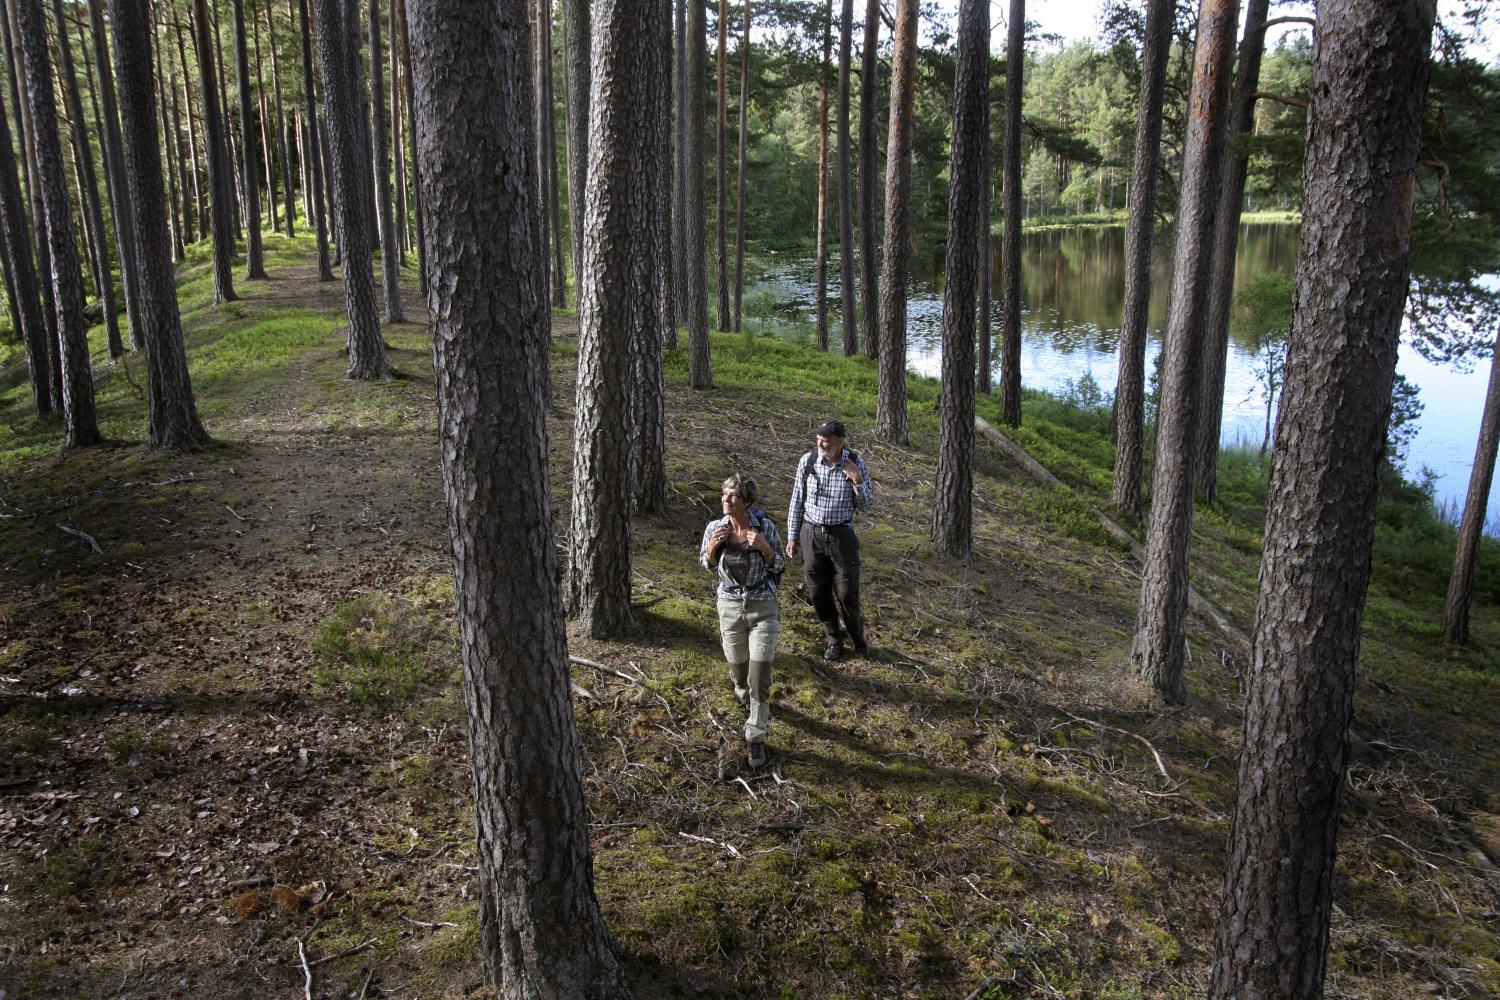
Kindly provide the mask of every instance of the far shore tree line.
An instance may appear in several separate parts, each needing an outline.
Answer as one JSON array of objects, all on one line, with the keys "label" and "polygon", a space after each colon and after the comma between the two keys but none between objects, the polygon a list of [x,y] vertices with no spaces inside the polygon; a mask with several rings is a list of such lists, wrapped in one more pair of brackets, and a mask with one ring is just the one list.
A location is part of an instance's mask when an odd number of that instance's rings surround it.
[{"label": "far shore tree line", "polygon": [[[413,254],[433,320],[442,452],[479,823],[480,945],[487,976],[505,996],[625,994],[594,891],[564,630],[567,616],[589,637],[616,638],[631,628],[631,514],[666,511],[664,355],[685,329],[690,388],[711,389],[710,291],[717,330],[741,326],[748,220],[781,195],[752,181],[751,109],[766,91],[813,95],[819,347],[832,338],[826,279],[837,224],[841,349],[878,367],[877,438],[907,446],[906,297],[914,242],[940,186],[946,234],[941,415],[931,535],[941,558],[971,559],[975,404],[998,346],[1002,422],[1021,424],[1020,235],[1024,214],[1048,208],[1126,208],[1128,257],[1115,416],[1114,507],[1146,525],[1147,556],[1131,664],[1166,704],[1184,701],[1188,552],[1195,498],[1214,498],[1236,233],[1248,192],[1297,191],[1304,218],[1273,456],[1240,771],[1211,995],[1319,997],[1327,961],[1335,838],[1380,472],[1403,316],[1435,356],[1482,355],[1497,310],[1479,280],[1496,262],[1496,74],[1465,57],[1454,35],[1434,32],[1435,0],[1321,0],[1315,46],[1292,45],[1297,96],[1262,86],[1266,26],[1270,0],[1247,0],[1238,48],[1239,0],[1201,0],[1192,24],[1167,0],[1112,7],[1108,51],[1038,57],[1023,0],[1009,0],[1003,59],[993,58],[989,3],[961,0],[953,42],[922,50],[917,0],[841,4],[569,0],[470,4],[454,0],[2,0],[6,106],[0,117],[0,252],[12,325],[26,347],[36,414],[59,414],[67,447],[99,443],[85,298],[91,283],[112,357],[145,352],[150,448],[191,451],[209,444],[191,390],[173,268],[194,242],[209,241],[215,304],[236,299],[236,283],[267,281],[262,230],[313,230],[321,280],[343,273],[349,378],[374,381],[394,374],[380,325],[404,322],[399,275]],[[551,309],[574,304],[579,337],[569,541],[559,590],[545,455]],[[1450,642],[1465,642],[1478,541],[1500,429],[1500,378],[1492,377],[1444,628]],[[1144,351],[1152,246],[1162,216],[1171,217],[1172,282],[1147,501]],[[997,193],[1002,227],[999,331],[991,331],[988,251]],[[730,33],[739,46],[734,233],[730,241]]]}]

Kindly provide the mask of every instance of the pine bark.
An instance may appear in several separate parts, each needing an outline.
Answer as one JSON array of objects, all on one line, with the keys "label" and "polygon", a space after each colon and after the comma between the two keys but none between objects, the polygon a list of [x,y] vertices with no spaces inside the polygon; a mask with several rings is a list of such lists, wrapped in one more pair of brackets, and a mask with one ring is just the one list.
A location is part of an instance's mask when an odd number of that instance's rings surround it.
[{"label": "pine bark", "polygon": [[289,156],[289,144],[287,140],[287,119],[283,109],[278,52],[271,0],[266,0],[265,12],[272,78],[277,146],[282,169],[283,215],[288,238],[295,238],[295,202],[293,178],[294,174]]},{"label": "pine bark", "polygon": [[254,47],[255,85],[257,120],[261,153],[261,164],[266,186],[263,204],[266,208],[268,228],[273,232],[277,231],[281,226],[276,180],[277,168],[275,148],[271,140],[263,70],[264,60],[260,43],[259,20],[252,17],[252,35]]},{"label": "pine bark", "polygon": [[[199,144],[194,114],[193,91],[180,18],[174,7],[172,14],[179,58],[179,68],[182,74],[182,86],[183,112],[186,118],[189,155],[187,162],[190,166],[194,202],[193,213],[193,243],[210,235],[211,223],[208,218],[202,160],[199,153]],[[174,104],[177,97],[174,89]]]},{"label": "pine bark", "polygon": [[177,150],[178,137],[174,135],[175,120],[168,115],[167,100],[168,88],[164,74],[165,56],[157,25],[152,24],[152,40],[155,44],[154,66],[156,91],[169,202],[169,225],[174,263],[184,258],[183,206],[179,196]]},{"label": "pine bark", "polygon": [[[39,416],[53,412],[46,324],[43,317],[38,279],[31,248],[31,240],[9,125],[4,108],[0,106],[0,229],[5,241],[5,252],[12,285],[11,300],[18,322],[18,331],[26,348],[34,408]],[[39,232],[38,241],[45,237]]]},{"label": "pine bark", "polygon": [[1254,128],[1254,113],[1269,0],[1247,0],[1243,34],[1236,67],[1230,110],[1229,139],[1212,251],[1212,266],[1206,334],[1204,342],[1196,440],[1195,477],[1198,491],[1210,500],[1215,499],[1238,233],[1248,170],[1248,149],[1244,146]]},{"label": "pine bark", "polygon": [[992,283],[993,261],[990,213],[993,202],[992,166],[992,144],[990,94],[987,93],[984,108],[983,141],[980,153],[981,157],[982,196],[977,219],[980,262],[976,340],[978,353],[976,365],[978,371],[977,386],[979,392],[989,396],[992,392]]},{"label": "pine bark", "polygon": [[562,0],[564,40],[564,79],[566,102],[565,116],[567,168],[569,191],[569,224],[575,300],[580,296],[583,283],[583,241],[588,153],[590,74],[590,3],[586,0]]},{"label": "pine bark", "polygon": [[717,329],[722,331],[731,329],[728,283],[727,219],[727,140],[726,131],[727,109],[727,37],[728,17],[727,0],[719,0],[717,26],[717,51],[716,74],[717,99],[716,134],[716,195],[717,217],[716,235],[717,251],[716,263]]},{"label": "pine bark", "polygon": [[686,37],[687,41],[684,157],[686,165],[686,232],[685,257],[687,264],[689,355],[689,386],[696,389],[712,388],[711,364],[708,331],[708,300],[706,270],[706,220],[703,136],[705,126],[704,93],[706,77],[706,26],[703,5],[695,0],[685,0],[688,8]]},{"label": "pine bark", "polygon": [[266,279],[260,222],[259,160],[260,152],[256,132],[255,117],[249,78],[248,43],[243,0],[233,0],[238,99],[240,115],[242,163],[242,183],[245,211],[248,222],[246,229],[246,278],[250,280]]},{"label": "pine bark", "polygon": [[[200,77],[200,92],[204,107],[205,141],[212,195],[214,299],[216,304],[237,299],[233,285],[232,268],[234,249],[231,163],[224,136],[224,121],[221,116],[213,74],[213,52],[206,0],[193,0],[194,28],[198,42]],[[253,178],[246,188],[253,187]]]},{"label": "pine bark", "polygon": [[420,169],[416,155],[414,96],[411,66],[411,57],[405,8],[405,0],[395,0],[401,25],[403,55],[407,68],[404,79],[407,105],[412,136],[412,207],[416,232],[416,249],[418,257],[419,289],[424,297],[428,296],[429,289],[427,269],[427,257],[423,216],[424,210],[421,192]]},{"label": "pine bark", "polygon": [[119,106],[123,135],[125,186],[130,201],[125,211],[134,216],[135,259],[139,262],[140,311],[148,375],[148,448],[172,451],[198,450],[211,440],[199,420],[190,381],[176,290],[171,241],[167,227],[162,161],[156,133],[152,70],[152,26],[144,6],[132,0],[111,0],[111,18],[115,35],[115,62],[120,84]]},{"label": "pine bark", "polygon": [[686,257],[688,220],[687,215],[686,109],[687,80],[686,0],[676,0],[674,7],[674,39],[672,97],[672,198],[673,294],[674,310],[666,341],[667,347],[677,347],[678,328],[687,324],[689,315],[689,262]]},{"label": "pine bark", "polygon": [[856,305],[855,267],[852,158],[850,127],[851,96],[850,92],[853,0],[842,0],[839,51],[836,119],[839,221],[842,327],[844,356],[853,356],[858,349],[858,327]]},{"label": "pine bark", "polygon": [[78,258],[69,203],[53,86],[54,79],[41,0],[20,0],[15,6],[18,47],[21,51],[45,222],[58,336],[65,444],[70,447],[90,446],[103,440],[98,432],[84,312],[83,280]]},{"label": "pine bark", "polygon": [[627,996],[595,896],[578,736],[573,711],[549,497],[544,399],[549,311],[537,294],[546,265],[536,242],[530,88],[524,82],[530,72],[524,0],[481,6],[452,0],[422,0],[409,9],[417,147],[431,265],[442,468],[452,549],[476,808],[480,896],[479,939],[486,977],[499,996],[512,1000],[549,996],[609,999]]},{"label": "pine bark", "polygon": [[1211,249],[1227,133],[1229,90],[1239,0],[1201,0],[1173,256],[1172,294],[1163,347],[1162,387],[1153,468],[1153,492],[1137,628],[1131,655],[1133,671],[1168,704],[1180,704],[1187,698],[1184,680],[1189,548],[1193,510],[1194,433]]},{"label": "pine bark", "polygon": [[1144,463],[1145,356],[1151,280],[1151,260],[1161,139],[1163,97],[1176,0],[1149,0],[1143,49],[1133,169],[1128,195],[1124,299],[1114,411],[1116,452],[1114,464],[1111,503],[1131,517],[1139,519],[1142,509],[1142,482]]},{"label": "pine bark", "polygon": [[1491,355],[1491,369],[1474,459],[1459,531],[1444,611],[1444,639],[1450,643],[1463,646],[1469,642],[1469,618],[1473,597],[1474,579],[1480,541],[1486,517],[1500,439],[1500,332]]},{"label": "pine bark", "polygon": [[1341,794],[1346,779],[1349,730],[1359,663],[1361,622],[1370,571],[1378,490],[1409,269],[1410,229],[1428,78],[1434,0],[1322,0],[1318,7],[1312,93],[1304,168],[1303,219],[1286,381],[1277,425],[1235,807],[1209,995],[1216,1000],[1315,1000],[1323,995]]},{"label": "pine bark", "polygon": [[910,253],[909,218],[913,129],[913,111],[918,19],[917,0],[898,0],[895,24],[887,150],[885,214],[886,224],[882,277],[880,282],[882,331],[880,341],[876,436],[888,442],[904,445],[909,443],[906,376],[906,326],[908,269]]},{"label": "pine bark", "polygon": [[566,278],[564,245],[561,218],[561,192],[559,185],[556,129],[555,122],[554,53],[552,28],[553,14],[552,0],[543,0],[544,13],[540,21],[542,35],[541,46],[544,62],[541,83],[544,89],[541,101],[548,112],[539,124],[544,131],[543,144],[547,152],[544,164],[548,179],[549,198],[548,207],[550,220],[552,267],[552,303],[558,309],[566,307]]},{"label": "pine bark", "polygon": [[76,166],[75,175],[83,194],[80,205],[89,239],[98,297],[102,309],[109,351],[113,359],[122,356],[125,350],[120,329],[112,275],[112,265],[105,229],[98,178],[86,133],[85,120],[65,14],[60,0],[51,0],[62,87],[72,128]]},{"label": "pine bark", "polygon": [[981,255],[976,217],[983,217],[984,176],[988,93],[989,0],[962,0],[958,13],[954,111],[952,131],[944,292],[940,440],[932,526],[933,540],[941,553],[966,561],[972,553],[972,489],[975,423],[975,387],[974,382],[976,295]]},{"label": "pine bark", "polygon": [[333,281],[329,249],[324,194],[323,166],[319,138],[319,123],[314,85],[312,48],[308,20],[308,0],[297,0],[302,52],[306,123],[308,134],[307,153],[310,165],[314,227],[316,234],[319,281]]},{"label": "pine bark", "polygon": [[379,325],[366,214],[366,191],[360,175],[368,174],[365,150],[356,121],[361,106],[350,57],[349,21],[344,4],[352,4],[358,0],[313,0],[330,147],[329,171],[337,204],[349,331],[349,379],[380,380],[392,375]]},{"label": "pine bark", "polygon": [[121,266],[122,282],[132,346],[136,349],[144,348],[139,301],[139,262],[136,249],[135,218],[126,208],[129,198],[124,171],[122,141],[115,84],[106,36],[101,0],[88,0],[94,61],[99,75],[98,89],[103,113],[102,137],[111,198],[111,212]]},{"label": "pine bark", "polygon": [[878,177],[877,53],[881,11],[880,0],[868,0],[865,16],[861,71],[860,114],[860,153],[859,186],[861,239],[862,245],[860,287],[865,356],[871,358],[878,357],[880,344],[878,230]]},{"label": "pine bark", "polygon": [[[236,242],[243,239],[245,234],[241,230],[241,223],[244,218],[242,198],[238,185],[239,173],[232,168],[239,160],[234,130],[230,125],[230,105],[228,100],[227,77],[224,67],[222,37],[217,4],[210,4],[209,11],[211,31],[207,52],[209,63],[216,68],[213,77],[217,82],[218,105],[222,115],[221,123],[224,137],[224,145],[230,166],[227,172],[229,178],[228,193]],[[261,61],[258,50],[255,61],[258,74]],[[196,34],[194,40],[195,47],[200,44]],[[264,150],[264,131],[262,131],[262,147]],[[264,119],[264,108],[262,107],[262,122]]]},{"label": "pine bark", "polygon": [[391,36],[389,49],[390,97],[389,101],[394,175],[395,216],[399,254],[398,262],[404,270],[406,266],[406,254],[410,248],[407,205],[406,136],[402,96],[402,61],[399,57],[401,34],[396,0],[388,0],[387,21]]},{"label": "pine bark", "polygon": [[739,110],[736,240],[733,318],[733,330],[738,331],[742,330],[742,307],[744,270],[748,124],[748,96],[751,12],[750,0],[743,0],[744,16],[741,50]]},{"label": "pine bark", "polygon": [[831,58],[833,0],[828,0],[826,17],[822,60],[820,71],[819,150],[818,202],[816,216],[816,339],[819,350],[826,351],[829,343],[827,231],[828,136],[829,127],[828,76]]},{"label": "pine bark", "polygon": [[400,323],[405,321],[400,295],[399,270],[400,248],[392,212],[391,172],[384,88],[384,60],[380,30],[379,0],[369,0],[369,72],[370,80],[369,103],[371,114],[378,231],[380,235],[383,284],[384,318],[385,323]]},{"label": "pine bark", "polygon": [[632,374],[633,354],[659,352],[660,256],[654,244],[661,193],[656,171],[643,168],[656,155],[656,87],[663,85],[666,67],[656,36],[670,15],[665,0],[617,0],[595,5],[592,41],[588,202],[585,207],[584,281],[581,298],[567,605],[582,631],[593,638],[617,637],[631,625],[630,592],[630,456],[637,453],[632,431],[640,425],[632,398],[638,380]]},{"label": "pine bark", "polygon": [[643,162],[653,176],[655,202],[649,225],[656,241],[657,278],[657,308],[636,327],[631,347],[632,372],[635,384],[632,395],[631,485],[634,512],[647,515],[664,515],[667,511],[667,478],[665,464],[665,414],[664,351],[671,335],[675,338],[672,238],[671,212],[663,210],[673,187],[671,115],[673,79],[672,0],[658,0],[664,5],[650,25],[651,37],[656,49],[648,90],[652,107],[648,129],[651,146]]},{"label": "pine bark", "polygon": [[1025,0],[1010,0],[1006,56],[1005,99],[1005,131],[1002,150],[1003,170],[1002,304],[1000,414],[1003,421],[1011,427],[1019,427],[1022,419],[1021,398],[1021,255],[1022,251],[1021,230],[1022,217],[1021,196],[1021,135],[1025,49]]}]

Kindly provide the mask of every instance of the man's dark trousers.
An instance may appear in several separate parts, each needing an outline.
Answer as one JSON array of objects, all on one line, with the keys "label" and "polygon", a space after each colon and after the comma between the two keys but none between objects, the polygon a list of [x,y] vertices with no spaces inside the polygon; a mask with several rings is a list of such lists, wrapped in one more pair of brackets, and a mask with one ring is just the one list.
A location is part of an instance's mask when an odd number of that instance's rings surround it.
[{"label": "man's dark trousers", "polygon": [[[859,588],[860,559],[859,542],[851,525],[822,526],[803,522],[798,543],[802,549],[805,580],[815,611],[830,642],[842,642],[846,635],[861,651],[866,645],[864,623],[861,611]],[[844,622],[840,626],[840,608]]]}]

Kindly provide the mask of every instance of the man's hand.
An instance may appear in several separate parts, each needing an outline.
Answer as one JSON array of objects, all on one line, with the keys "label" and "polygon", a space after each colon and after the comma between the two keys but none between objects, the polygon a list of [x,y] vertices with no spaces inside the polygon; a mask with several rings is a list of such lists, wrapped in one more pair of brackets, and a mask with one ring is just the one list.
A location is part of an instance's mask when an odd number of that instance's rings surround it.
[{"label": "man's hand", "polygon": [[788,539],[785,546],[785,551],[788,558],[794,557],[796,548],[796,543],[795,539]]},{"label": "man's hand", "polygon": [[840,463],[840,469],[850,481],[852,485],[857,486],[861,484],[862,478],[855,463],[852,460],[846,459]]}]

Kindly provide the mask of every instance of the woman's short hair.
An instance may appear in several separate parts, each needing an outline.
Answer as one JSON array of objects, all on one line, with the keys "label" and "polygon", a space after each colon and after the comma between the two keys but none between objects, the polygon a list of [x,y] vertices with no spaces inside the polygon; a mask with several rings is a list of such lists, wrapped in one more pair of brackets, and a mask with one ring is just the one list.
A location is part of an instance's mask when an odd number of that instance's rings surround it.
[{"label": "woman's short hair", "polygon": [[758,487],[756,481],[752,478],[736,473],[725,480],[720,488],[726,490],[732,488],[737,490],[741,499],[745,502],[747,506],[754,505],[759,499]]}]

